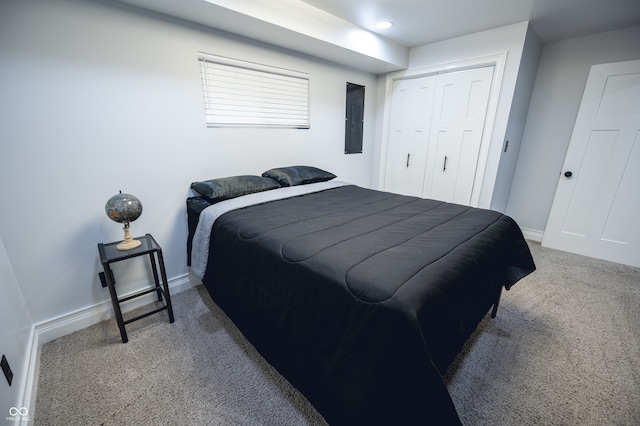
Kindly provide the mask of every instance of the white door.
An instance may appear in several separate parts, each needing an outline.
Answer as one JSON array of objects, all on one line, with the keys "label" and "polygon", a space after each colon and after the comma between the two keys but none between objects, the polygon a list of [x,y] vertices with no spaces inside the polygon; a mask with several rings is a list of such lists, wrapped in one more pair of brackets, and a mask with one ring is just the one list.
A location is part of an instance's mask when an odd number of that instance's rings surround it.
[{"label": "white door", "polygon": [[423,186],[423,177],[427,152],[430,123],[433,105],[434,84],[436,80],[436,76],[394,81],[393,85],[389,132],[387,151],[387,158],[385,182],[385,190],[406,195],[421,196]]},{"label": "white door", "polygon": [[640,60],[625,62],[592,66],[587,82],[560,178],[542,243],[545,246],[588,256],[640,267]]},{"label": "white door", "polygon": [[494,66],[440,74],[436,90],[434,110],[429,140],[429,148],[422,197],[429,198],[466,205],[470,204],[486,116],[494,68]]},{"label": "white door", "polygon": [[469,205],[474,182],[492,81],[494,67],[490,66],[395,81],[392,89],[384,189],[391,192],[436,199]]}]

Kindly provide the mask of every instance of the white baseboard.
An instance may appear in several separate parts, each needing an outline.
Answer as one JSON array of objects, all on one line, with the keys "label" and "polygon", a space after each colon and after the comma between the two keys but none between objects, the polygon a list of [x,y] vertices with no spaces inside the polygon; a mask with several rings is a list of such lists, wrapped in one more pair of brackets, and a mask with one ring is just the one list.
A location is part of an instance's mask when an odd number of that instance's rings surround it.
[{"label": "white baseboard", "polygon": [[[41,346],[47,342],[90,326],[105,320],[111,319],[114,315],[111,299],[98,304],[69,313],[34,325],[31,332],[30,341],[27,349],[28,357],[26,361],[27,373],[22,386],[22,407],[27,407],[31,416],[35,415],[35,403],[39,371],[40,355]],[[197,286],[200,282],[189,274],[185,274],[168,280],[170,294],[173,295]],[[126,309],[123,305],[123,313],[153,302],[156,298],[155,293],[149,294],[127,302]],[[32,418],[23,418],[20,424],[24,426],[29,425]],[[127,293],[119,296],[126,297]]]},{"label": "white baseboard", "polygon": [[526,239],[538,242],[542,242],[544,234],[544,232],[543,231],[535,230],[527,228],[521,228],[523,235]]}]

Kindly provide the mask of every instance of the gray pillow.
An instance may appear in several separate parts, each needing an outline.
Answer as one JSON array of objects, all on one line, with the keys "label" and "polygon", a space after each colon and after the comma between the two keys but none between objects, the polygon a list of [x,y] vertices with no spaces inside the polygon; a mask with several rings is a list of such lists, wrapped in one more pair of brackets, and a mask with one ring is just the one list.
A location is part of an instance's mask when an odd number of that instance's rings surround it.
[{"label": "gray pillow", "polygon": [[256,176],[252,175],[243,175],[239,176],[226,177],[191,183],[191,188],[195,191],[213,202],[217,202],[253,193],[279,188],[280,184],[274,180],[267,177]]},{"label": "gray pillow", "polygon": [[275,168],[264,172],[262,176],[276,180],[281,186],[285,187],[328,181],[335,178],[336,175],[318,168],[310,166],[293,166],[289,167]]}]

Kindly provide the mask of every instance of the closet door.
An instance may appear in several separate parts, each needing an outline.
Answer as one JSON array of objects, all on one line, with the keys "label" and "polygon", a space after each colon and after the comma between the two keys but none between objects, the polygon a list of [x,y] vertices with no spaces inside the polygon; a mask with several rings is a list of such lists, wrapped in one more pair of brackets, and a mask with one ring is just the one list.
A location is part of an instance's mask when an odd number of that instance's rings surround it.
[{"label": "closet door", "polygon": [[394,81],[392,91],[384,189],[391,192],[469,205],[471,201],[488,104],[494,67],[490,66]]},{"label": "closet door", "polygon": [[427,157],[422,194],[423,198],[429,198],[466,205],[470,205],[478,162],[493,75],[494,67],[492,66],[439,74],[436,88],[433,112],[431,122]]},{"label": "closet door", "polygon": [[392,93],[385,180],[385,190],[406,195],[421,196],[423,191],[424,170],[426,165],[428,147],[429,127],[432,113],[436,76],[402,80],[398,80],[394,82]]}]

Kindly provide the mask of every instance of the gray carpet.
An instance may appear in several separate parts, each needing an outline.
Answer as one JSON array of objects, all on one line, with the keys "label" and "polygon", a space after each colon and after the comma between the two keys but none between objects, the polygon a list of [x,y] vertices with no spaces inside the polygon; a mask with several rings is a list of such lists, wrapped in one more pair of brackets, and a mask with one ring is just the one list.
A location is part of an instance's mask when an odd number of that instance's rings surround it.
[{"label": "gray carpet", "polygon": [[640,269],[602,261],[549,249],[529,243],[538,269],[503,295],[497,318],[484,320],[444,377],[464,425],[640,425]]},{"label": "gray carpet", "polygon": [[[505,293],[496,319],[485,318],[446,374],[445,380],[464,425],[640,425],[640,269],[623,266],[547,249],[530,243],[539,270]],[[37,425],[325,425],[324,420],[299,393],[258,355],[210,298],[201,285],[173,296],[176,323],[170,325],[164,312],[128,325],[129,344],[121,344],[115,320],[106,321],[48,343],[42,347],[38,390],[33,420]]]}]

